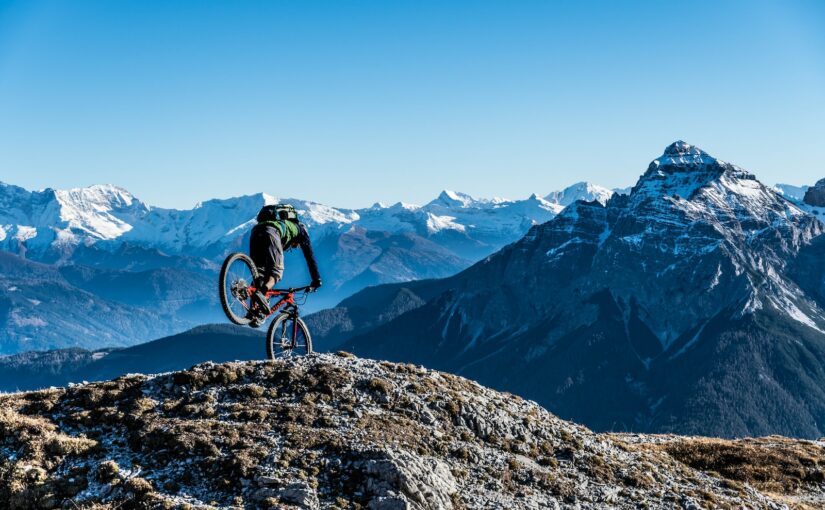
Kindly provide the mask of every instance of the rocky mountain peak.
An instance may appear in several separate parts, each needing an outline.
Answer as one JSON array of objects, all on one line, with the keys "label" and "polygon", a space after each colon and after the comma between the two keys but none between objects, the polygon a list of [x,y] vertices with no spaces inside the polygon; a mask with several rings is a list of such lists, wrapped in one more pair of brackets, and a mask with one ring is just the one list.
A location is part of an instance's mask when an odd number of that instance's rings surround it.
[{"label": "rocky mountain peak", "polygon": [[710,157],[707,153],[698,147],[690,144],[682,140],[677,140],[664,149],[663,156],[678,157]]},{"label": "rocky mountain peak", "polygon": [[757,181],[754,175],[735,165],[719,160],[697,147],[682,141],[677,141],[667,147],[662,155],[651,162],[647,170],[631,191],[632,202],[637,203],[651,199],[670,197],[689,200],[700,190],[713,188],[717,189],[719,194],[730,195],[752,195],[759,193],[776,195],[775,190],[770,190]]},{"label": "rocky mountain peak", "polygon": [[808,189],[804,197],[804,202],[810,206],[819,207],[825,207],[825,178],[820,180],[813,186]]},{"label": "rocky mountain peak", "polygon": [[695,170],[698,167],[717,164],[718,160],[699,148],[683,141],[679,140],[666,147],[662,155],[654,160],[651,164],[651,167]]},{"label": "rocky mountain peak", "polygon": [[414,366],[367,360],[342,353],[271,362],[203,364],[186,371],[151,376],[133,375],[110,381],[35,392],[0,395],[0,499],[6,507],[23,509],[92,508],[343,508],[442,510],[469,508],[578,508],[583,510],[652,508],[788,508],[788,502],[801,501],[817,508],[823,501],[823,462],[824,443],[779,438],[739,441],[629,434],[597,434],[581,426],[561,420],[533,402],[491,390],[463,378]]},{"label": "rocky mountain peak", "polygon": [[467,207],[472,205],[477,201],[471,196],[464,193],[447,190],[443,190],[436,199],[432,201],[429,205],[440,205],[448,207]]}]

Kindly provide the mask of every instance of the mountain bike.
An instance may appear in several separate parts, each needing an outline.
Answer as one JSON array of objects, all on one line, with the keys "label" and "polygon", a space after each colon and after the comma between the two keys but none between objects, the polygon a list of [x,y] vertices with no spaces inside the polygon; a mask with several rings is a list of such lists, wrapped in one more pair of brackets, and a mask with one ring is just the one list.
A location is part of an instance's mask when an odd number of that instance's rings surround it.
[{"label": "mountain bike", "polygon": [[[270,306],[270,312],[267,317],[278,314],[268,327],[266,345],[268,359],[275,359],[312,353],[312,342],[308,328],[299,315],[299,305],[304,304],[312,287],[307,286],[298,288],[280,289],[272,289],[265,294]],[[221,304],[226,315],[231,322],[244,326],[252,322],[249,313],[254,305],[252,296],[257,290],[254,284],[259,275],[259,271],[250,257],[242,253],[232,253],[225,260],[221,268],[219,280],[219,292]],[[296,293],[303,293],[304,302],[296,302]]]}]

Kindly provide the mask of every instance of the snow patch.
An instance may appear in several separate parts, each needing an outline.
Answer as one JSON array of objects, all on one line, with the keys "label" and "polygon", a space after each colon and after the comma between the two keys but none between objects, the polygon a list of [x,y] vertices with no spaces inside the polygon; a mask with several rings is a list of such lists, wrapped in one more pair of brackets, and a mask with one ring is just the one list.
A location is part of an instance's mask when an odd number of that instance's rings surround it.
[{"label": "snow patch", "polygon": [[554,248],[552,248],[546,252],[546,256],[553,258],[558,254],[562,254],[560,253],[569,246],[576,244],[582,244],[586,242],[578,237],[576,237],[569,240]]},{"label": "snow patch", "polygon": [[825,331],[819,328],[816,322],[811,317],[806,314],[786,295],[773,295],[768,298],[774,306],[792,319],[821,333],[825,334]]},{"label": "snow patch", "polygon": [[14,236],[15,239],[22,242],[35,238],[37,235],[37,230],[35,227],[22,225],[18,225],[16,234]]},{"label": "snow patch", "polygon": [[436,233],[445,230],[454,230],[465,233],[466,227],[456,222],[456,217],[450,216],[437,216],[428,212],[427,222],[426,220],[427,231],[430,233]]},{"label": "snow patch", "polygon": [[717,264],[717,268],[708,290],[710,290],[714,288],[718,285],[720,281],[720,277],[721,277],[723,273],[721,268],[721,264]]},{"label": "snow patch", "polygon": [[35,316],[25,316],[21,314],[20,310],[14,309],[10,315],[9,320],[12,324],[18,327],[44,327],[48,325],[44,320],[39,317]]}]

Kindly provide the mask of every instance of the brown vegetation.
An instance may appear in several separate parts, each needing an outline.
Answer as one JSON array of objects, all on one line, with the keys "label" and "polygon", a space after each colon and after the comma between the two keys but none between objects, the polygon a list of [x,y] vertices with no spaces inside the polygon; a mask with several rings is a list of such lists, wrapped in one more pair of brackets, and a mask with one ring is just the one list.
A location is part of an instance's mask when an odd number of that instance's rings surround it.
[{"label": "brown vegetation", "polygon": [[749,484],[765,492],[780,494],[796,494],[808,486],[825,484],[825,447],[809,441],[793,440],[782,437],[773,436],[759,439],[726,440],[707,438],[682,438],[664,443],[662,449],[681,462],[697,470],[714,473],[731,481]]}]

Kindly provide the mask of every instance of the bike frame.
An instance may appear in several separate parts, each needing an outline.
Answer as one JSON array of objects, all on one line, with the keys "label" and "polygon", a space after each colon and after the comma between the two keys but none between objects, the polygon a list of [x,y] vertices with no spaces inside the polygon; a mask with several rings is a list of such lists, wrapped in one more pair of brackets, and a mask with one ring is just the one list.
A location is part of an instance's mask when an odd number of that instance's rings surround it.
[{"label": "bike frame", "polygon": [[[288,313],[292,319],[291,348],[295,348],[297,340],[299,326],[298,325],[299,310],[295,300],[295,293],[310,290],[309,286],[300,288],[280,289],[272,289],[265,294],[268,301],[276,297],[280,298],[274,305],[270,305],[270,312],[267,316],[267,318],[274,314],[282,309]],[[248,287],[247,291],[251,297],[258,289],[254,287]]]},{"label": "bike frame", "polygon": [[[298,317],[298,307],[295,301],[295,293],[309,290],[309,285],[308,287],[284,289],[272,289],[265,294],[267,300],[271,300],[274,297],[281,297],[274,305],[270,305],[270,312],[267,316],[267,318],[279,311],[282,307],[294,317]],[[247,290],[250,296],[251,297],[258,289],[254,287],[249,287]]]}]

